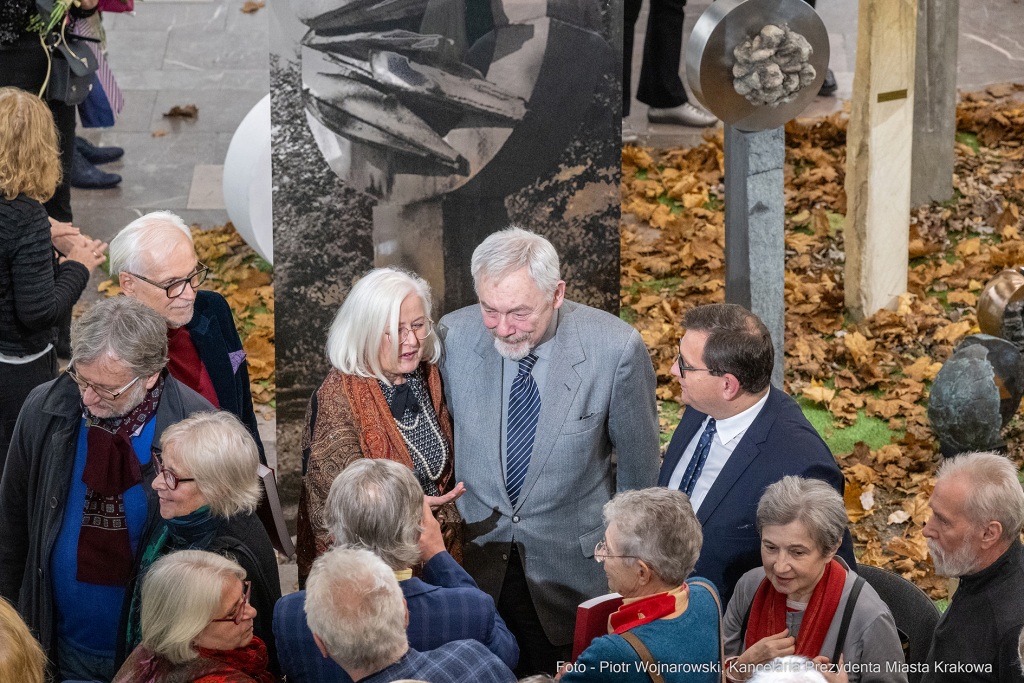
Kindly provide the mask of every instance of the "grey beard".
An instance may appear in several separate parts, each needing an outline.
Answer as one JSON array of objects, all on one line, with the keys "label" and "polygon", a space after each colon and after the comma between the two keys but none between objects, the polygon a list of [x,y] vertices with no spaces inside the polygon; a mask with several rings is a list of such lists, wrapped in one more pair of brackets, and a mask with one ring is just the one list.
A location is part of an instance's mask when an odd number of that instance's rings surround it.
[{"label": "grey beard", "polygon": [[118,412],[103,419],[112,419],[122,417],[126,415],[136,408],[145,398],[147,391],[145,378],[141,378],[129,391],[129,399],[125,407]]},{"label": "grey beard", "polygon": [[959,577],[973,573],[976,561],[967,538],[955,551],[947,552],[942,549],[931,539],[926,539],[929,551],[932,556],[936,574],[948,577]]},{"label": "grey beard", "polygon": [[510,343],[497,336],[492,330],[492,336],[494,336],[494,344],[496,349],[501,356],[512,361],[518,361],[527,356],[531,350],[528,344],[524,344],[526,339],[516,344]]}]

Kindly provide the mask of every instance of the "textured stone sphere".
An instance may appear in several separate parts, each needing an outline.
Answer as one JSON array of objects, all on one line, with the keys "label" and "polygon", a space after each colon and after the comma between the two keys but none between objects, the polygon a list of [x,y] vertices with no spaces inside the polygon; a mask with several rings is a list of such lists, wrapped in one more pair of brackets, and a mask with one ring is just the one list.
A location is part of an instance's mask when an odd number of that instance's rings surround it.
[{"label": "textured stone sphere", "polygon": [[1002,446],[1000,435],[1002,424],[1000,409],[1000,393],[996,384],[994,368],[988,359],[989,351],[983,344],[972,344],[961,349],[942,365],[931,388],[928,406],[928,415],[932,428],[939,440],[942,454],[947,457],[970,451],[992,450]]},{"label": "textured stone sphere", "polygon": [[1010,422],[1020,405],[1024,392],[1024,357],[1013,342],[987,334],[975,334],[964,339],[954,352],[957,353],[969,346],[980,345],[988,349],[987,361],[993,366],[995,382],[1000,394],[1000,409],[1003,428]]}]

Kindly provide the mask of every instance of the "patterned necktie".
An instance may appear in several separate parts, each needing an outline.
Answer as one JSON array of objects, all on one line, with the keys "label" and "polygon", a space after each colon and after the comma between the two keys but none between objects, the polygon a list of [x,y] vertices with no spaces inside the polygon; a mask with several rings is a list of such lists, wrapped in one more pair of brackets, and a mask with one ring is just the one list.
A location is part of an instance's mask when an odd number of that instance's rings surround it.
[{"label": "patterned necktie", "polygon": [[506,447],[506,487],[513,509],[517,504],[520,490],[530,461],[541,404],[539,391],[531,372],[538,359],[536,354],[532,353],[519,361],[519,371],[512,385],[509,402]]},{"label": "patterned necktie", "polygon": [[710,418],[700,438],[680,483],[679,489],[690,496],[701,473],[709,454],[711,445],[716,432],[716,423],[714,418]]}]

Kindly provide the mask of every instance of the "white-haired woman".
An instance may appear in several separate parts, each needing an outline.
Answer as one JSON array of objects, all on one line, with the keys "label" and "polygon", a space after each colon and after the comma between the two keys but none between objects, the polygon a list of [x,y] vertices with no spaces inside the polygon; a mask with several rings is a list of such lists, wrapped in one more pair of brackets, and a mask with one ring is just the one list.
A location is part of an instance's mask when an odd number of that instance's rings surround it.
[{"label": "white-haired woman", "polygon": [[170,683],[184,682],[207,683],[274,683],[278,680],[268,669],[268,653],[263,641],[254,634],[254,619],[258,613],[251,603],[251,584],[244,569],[237,563],[218,554],[200,550],[182,550],[163,557],[153,564],[142,583],[141,625],[142,641],[114,677],[114,683]]},{"label": "white-haired woman", "polygon": [[[154,464],[158,471],[151,487],[157,492],[162,523],[149,535],[138,573],[143,582],[159,558],[181,549],[205,550],[231,557],[241,565],[252,586],[251,601],[258,613],[254,623],[255,633],[267,646],[273,671],[278,670],[271,623],[274,605],[281,595],[277,561],[269,536],[255,513],[261,494],[258,472],[259,456],[254,440],[236,416],[224,411],[195,414],[163,431],[160,448],[153,447]],[[134,580],[134,595],[126,626],[124,653],[130,652],[144,635],[140,630],[139,609],[145,599]]]},{"label": "white-haired woman", "polygon": [[[899,670],[905,662],[901,642],[889,609],[870,585],[860,579],[836,554],[848,522],[843,497],[830,486],[819,480],[788,476],[768,487],[759,501],[756,520],[761,539],[762,566],[749,571],[740,578],[725,613],[724,626],[728,678],[733,681],[747,681],[759,665],[794,654],[814,660],[819,665],[832,664],[833,670],[818,666],[828,681],[880,681],[906,683],[908,677]],[[854,600],[843,641],[838,641],[849,601]]]},{"label": "white-haired woman", "polygon": [[326,350],[333,369],[310,399],[302,441],[303,481],[298,510],[296,547],[300,582],[303,586],[315,559],[333,544],[323,518],[324,504],[335,477],[348,465],[359,458],[386,458],[408,466],[414,472],[440,522],[447,551],[461,562],[462,520],[453,502],[465,489],[453,479],[452,428],[437,367],[442,348],[431,319],[431,295],[428,283],[414,274],[394,268],[381,268],[370,271],[354,285],[332,324]]}]

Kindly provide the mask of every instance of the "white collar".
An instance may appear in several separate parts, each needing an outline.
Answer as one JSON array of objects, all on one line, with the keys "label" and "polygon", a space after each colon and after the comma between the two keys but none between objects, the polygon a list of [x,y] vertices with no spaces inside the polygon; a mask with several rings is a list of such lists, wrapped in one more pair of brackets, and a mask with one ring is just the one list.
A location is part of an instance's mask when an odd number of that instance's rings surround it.
[{"label": "white collar", "polygon": [[760,413],[767,401],[770,392],[770,388],[759,401],[747,409],[738,414],[731,417],[716,421],[716,433],[719,440],[723,445],[745,432]]}]

